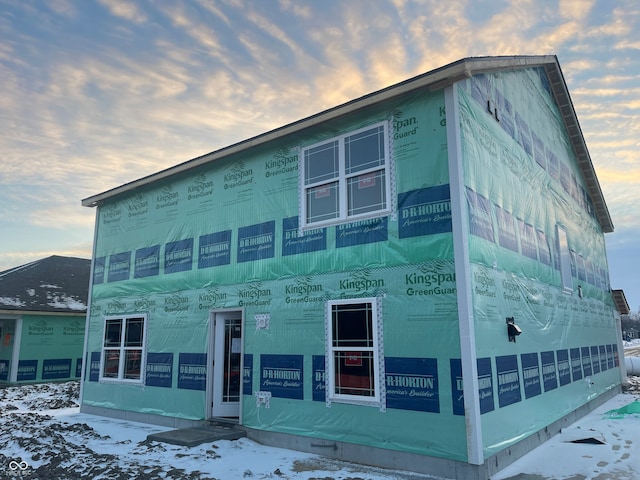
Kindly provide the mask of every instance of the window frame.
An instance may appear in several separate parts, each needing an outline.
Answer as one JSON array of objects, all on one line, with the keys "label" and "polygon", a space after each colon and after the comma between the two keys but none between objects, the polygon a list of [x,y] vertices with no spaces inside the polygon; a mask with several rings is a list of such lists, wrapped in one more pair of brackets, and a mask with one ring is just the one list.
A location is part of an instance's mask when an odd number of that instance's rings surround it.
[{"label": "window frame", "polygon": [[[147,332],[148,319],[146,314],[128,314],[104,317],[104,322],[101,340],[101,349],[99,378],[99,382],[112,383],[144,384],[146,368]],[[140,351],[140,357],[139,378],[126,378],[125,374],[126,362],[126,353],[131,351]],[[129,346],[126,345],[127,330],[129,323],[134,320],[142,320],[141,345]],[[121,320],[121,325],[119,335],[118,345],[107,345],[106,339],[108,326],[110,321]],[[111,376],[105,375],[105,371],[107,359],[107,352],[118,352],[118,369],[117,376]]]},{"label": "window frame", "polygon": [[[395,203],[393,188],[394,176],[392,157],[392,139],[390,135],[391,130],[389,121],[385,120],[368,125],[309,145],[299,148],[299,229],[302,231],[336,225],[389,215],[394,211]],[[375,129],[382,127],[383,149],[384,155],[382,164],[371,166],[347,174],[345,140],[367,131]],[[349,214],[349,192],[350,180],[367,175],[374,175],[377,181],[382,180],[376,175],[381,172],[384,176],[384,184],[382,188],[385,206],[375,210],[358,213]],[[331,177],[323,176],[320,180],[306,182],[307,169],[306,152],[336,142],[338,156],[337,175]],[[311,190],[337,183],[337,214],[335,218],[313,221],[308,220],[308,208],[309,204],[307,195]]]},{"label": "window frame", "polygon": [[[326,353],[325,381],[326,401],[328,407],[333,403],[340,403],[379,407],[384,411],[386,394],[384,360],[382,336],[382,315],[381,300],[375,296],[367,298],[357,298],[330,300],[326,302],[325,307]],[[334,335],[332,310],[335,305],[346,305],[355,304],[367,305],[371,309],[372,321],[371,334],[372,332],[372,347],[352,346],[337,347],[333,345]],[[370,396],[336,393],[336,371],[335,356],[336,352],[372,352],[372,366],[374,395]]]}]

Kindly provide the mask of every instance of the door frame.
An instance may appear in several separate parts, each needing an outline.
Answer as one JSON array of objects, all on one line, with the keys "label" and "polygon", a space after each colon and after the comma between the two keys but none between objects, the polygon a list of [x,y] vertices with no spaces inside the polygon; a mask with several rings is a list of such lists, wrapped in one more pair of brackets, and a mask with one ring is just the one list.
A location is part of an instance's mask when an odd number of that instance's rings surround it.
[{"label": "door frame", "polygon": [[232,313],[238,313],[241,318],[242,339],[240,357],[240,372],[241,370],[238,422],[241,426],[242,422],[243,373],[244,371],[244,345],[245,323],[245,313],[243,308],[212,309],[209,313],[207,348],[206,390],[205,419],[217,418],[213,414],[214,386],[214,371],[215,367],[212,363],[215,357],[215,346],[216,340],[215,323],[217,315]]},{"label": "door frame", "polygon": [[6,382],[11,383],[16,383],[17,381],[18,366],[20,358],[20,354],[22,337],[22,330],[23,320],[22,316],[10,315],[3,315],[0,319],[3,325],[2,331],[3,333],[0,339],[3,345],[1,348],[4,348],[4,336],[10,328],[9,325],[13,328],[13,338],[11,338],[11,356],[9,359],[9,369],[7,373],[7,378]]}]

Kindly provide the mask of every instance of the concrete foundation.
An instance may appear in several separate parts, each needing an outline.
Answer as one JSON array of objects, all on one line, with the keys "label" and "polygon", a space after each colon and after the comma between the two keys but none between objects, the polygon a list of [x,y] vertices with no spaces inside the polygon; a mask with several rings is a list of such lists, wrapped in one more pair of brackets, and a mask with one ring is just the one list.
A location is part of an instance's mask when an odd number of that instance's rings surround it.
[{"label": "concrete foundation", "polygon": [[247,437],[263,444],[321,455],[341,460],[389,469],[410,471],[455,480],[489,480],[491,476],[512,463],[530,451],[548,440],[562,430],[621,392],[621,387],[610,390],[548,426],[506,449],[490,457],[481,465],[474,465],[464,462],[404,452],[359,445],[345,442],[334,442],[295,435],[272,432],[244,427],[247,433]]},{"label": "concrete foundation", "polygon": [[[486,459],[482,465],[473,465],[465,462],[421,455],[417,454],[365,446],[345,442],[331,441],[296,435],[255,429],[243,426],[247,437],[261,444],[321,455],[339,460],[390,469],[410,471],[455,480],[489,480],[491,476],[512,463],[530,451],[548,440],[559,432],[621,392],[622,387],[618,386],[595,398],[586,404],[521,441]],[[208,423],[204,420],[194,420],[82,405],[80,411],[84,413],[180,429],[200,427]]]}]

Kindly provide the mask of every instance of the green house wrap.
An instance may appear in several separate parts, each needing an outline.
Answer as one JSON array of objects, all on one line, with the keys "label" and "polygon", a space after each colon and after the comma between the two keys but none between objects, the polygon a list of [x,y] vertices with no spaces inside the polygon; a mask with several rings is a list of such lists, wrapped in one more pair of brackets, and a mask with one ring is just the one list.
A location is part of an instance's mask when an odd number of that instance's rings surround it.
[{"label": "green house wrap", "polygon": [[83,200],[84,206],[98,207],[82,395],[82,411],[179,426],[218,417],[236,417],[254,439],[348,459],[451,476],[484,478],[507,463],[522,441],[618,391],[622,375],[603,235],[613,228],[583,140],[555,56],[466,59],[254,138]]}]

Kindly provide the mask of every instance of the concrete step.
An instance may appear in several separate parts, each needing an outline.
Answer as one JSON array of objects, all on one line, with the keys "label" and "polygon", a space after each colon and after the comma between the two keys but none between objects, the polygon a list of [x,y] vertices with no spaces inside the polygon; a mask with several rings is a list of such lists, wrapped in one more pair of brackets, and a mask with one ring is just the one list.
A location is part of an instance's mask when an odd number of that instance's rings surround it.
[{"label": "concrete step", "polygon": [[199,426],[166,431],[148,435],[147,440],[160,442],[190,447],[196,446],[203,443],[212,442],[220,440],[235,440],[246,436],[246,431],[237,425],[216,422],[215,424],[209,423]]}]

